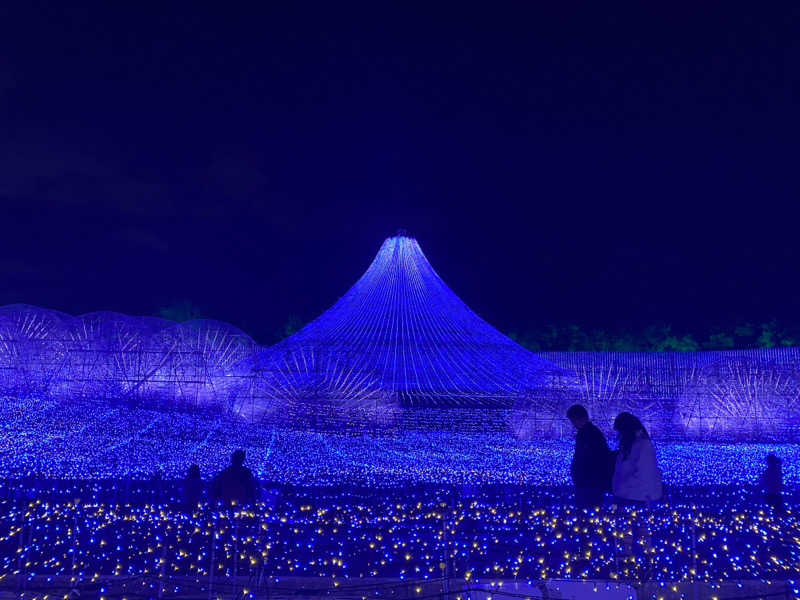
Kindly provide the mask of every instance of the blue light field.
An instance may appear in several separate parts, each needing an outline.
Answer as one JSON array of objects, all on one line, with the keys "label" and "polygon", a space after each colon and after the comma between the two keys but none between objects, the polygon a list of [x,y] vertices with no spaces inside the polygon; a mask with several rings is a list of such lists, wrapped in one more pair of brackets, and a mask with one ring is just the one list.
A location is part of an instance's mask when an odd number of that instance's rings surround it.
[{"label": "blue light field", "polygon": [[[558,487],[567,485],[573,443],[559,440],[526,441],[497,433],[398,430],[387,435],[325,433],[266,427],[204,414],[156,411],[76,401],[67,406],[59,402],[6,399],[0,406],[0,477],[9,478],[33,475],[44,478],[93,479],[160,476],[170,479],[183,477],[190,464],[197,463],[206,477],[225,467],[234,449],[243,448],[247,453],[247,463],[262,481],[306,485],[373,485],[390,487],[414,483],[451,484],[507,484]],[[784,479],[789,487],[800,483],[800,446],[791,444],[727,444],[654,440],[665,483],[672,486],[754,484],[763,468],[765,456],[772,451],[784,460]]]}]

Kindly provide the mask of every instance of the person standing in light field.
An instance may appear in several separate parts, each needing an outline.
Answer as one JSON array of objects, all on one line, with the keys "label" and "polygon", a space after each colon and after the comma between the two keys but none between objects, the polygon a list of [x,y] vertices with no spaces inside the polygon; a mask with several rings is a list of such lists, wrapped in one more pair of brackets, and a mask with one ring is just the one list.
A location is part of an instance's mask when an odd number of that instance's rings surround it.
[{"label": "person standing in light field", "polygon": [[627,412],[621,412],[614,421],[614,428],[619,434],[619,448],[612,483],[612,491],[617,500],[624,504],[644,506],[660,499],[663,492],[661,472],[658,468],[655,451],[648,432],[638,418]]},{"label": "person standing in light field", "polygon": [[645,547],[645,551],[650,551],[652,547],[652,540],[646,519],[642,509],[646,509],[662,497],[663,491],[661,472],[658,467],[654,448],[647,431],[639,419],[630,413],[622,411],[615,420],[614,427],[619,437],[619,446],[612,483],[612,490],[617,507],[625,511],[625,507],[631,507],[632,530],[626,530],[623,536],[624,555],[629,557],[633,555],[634,534]]},{"label": "person standing in light field", "polygon": [[184,501],[184,505],[188,510],[196,509],[198,504],[203,501],[205,493],[205,484],[201,476],[199,465],[193,464],[190,468],[183,484]]},{"label": "person standing in light field", "polygon": [[591,508],[601,506],[606,492],[609,488],[609,473],[610,451],[605,437],[601,431],[590,421],[588,413],[584,406],[577,404],[570,407],[567,412],[567,416],[577,431],[573,458],[571,465],[571,474],[575,488],[576,505],[580,508]]},{"label": "person standing in light field", "polygon": [[240,449],[233,453],[230,466],[218,474],[212,481],[212,493],[213,499],[227,505],[233,505],[250,504],[258,500],[258,488],[252,472],[249,468],[244,467],[245,452]]}]

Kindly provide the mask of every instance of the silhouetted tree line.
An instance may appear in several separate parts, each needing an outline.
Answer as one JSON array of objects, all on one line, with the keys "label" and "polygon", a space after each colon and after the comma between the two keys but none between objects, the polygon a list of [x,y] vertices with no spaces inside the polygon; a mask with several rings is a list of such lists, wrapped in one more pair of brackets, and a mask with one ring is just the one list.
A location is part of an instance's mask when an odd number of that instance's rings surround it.
[{"label": "silhouetted tree line", "polygon": [[290,315],[287,320],[281,328],[277,335],[278,339],[284,339],[293,335],[303,328],[305,325],[299,317],[295,315]]},{"label": "silhouetted tree line", "polygon": [[[607,351],[630,352],[691,352],[705,350],[724,350],[800,346],[800,327],[790,328],[772,320],[758,324],[745,322],[704,332],[679,331],[666,323],[653,324],[637,330],[617,331],[602,328],[590,329],[574,324],[547,324],[533,330],[510,332],[509,337],[524,347],[534,351]],[[195,304],[184,300],[159,309],[158,315],[179,322],[202,317],[202,312]],[[266,343],[274,343],[290,336],[299,331],[305,324],[298,316],[291,315]]]},{"label": "silhouetted tree line", "polygon": [[202,309],[189,300],[183,299],[159,308],[156,313],[156,316],[176,322],[184,322],[192,320],[205,318]]},{"label": "silhouetted tree line", "polygon": [[800,335],[773,320],[762,324],[742,323],[728,329],[722,328],[707,332],[696,332],[678,331],[668,324],[655,324],[634,331],[613,331],[606,329],[586,329],[574,324],[557,325],[549,324],[535,330],[523,332],[513,332],[508,335],[522,346],[534,351],[608,351],[631,352],[691,352],[705,350],[723,350],[784,347],[800,345]]}]

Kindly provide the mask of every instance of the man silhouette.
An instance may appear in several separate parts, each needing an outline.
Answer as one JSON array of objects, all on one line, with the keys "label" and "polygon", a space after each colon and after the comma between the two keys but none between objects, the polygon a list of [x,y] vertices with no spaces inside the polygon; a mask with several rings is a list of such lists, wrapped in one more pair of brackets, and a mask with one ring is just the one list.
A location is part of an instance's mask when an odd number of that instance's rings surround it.
[{"label": "man silhouette", "polygon": [[214,499],[225,504],[248,504],[254,502],[257,498],[257,487],[251,470],[243,466],[245,458],[245,452],[239,448],[232,455],[231,465],[218,474],[212,482],[212,490]]},{"label": "man silhouette", "polygon": [[605,493],[609,489],[611,476],[610,469],[611,460],[610,453],[606,439],[602,432],[590,421],[588,413],[584,406],[576,404],[568,409],[567,416],[577,431],[573,458],[571,465],[571,474],[575,488],[576,503],[579,508],[589,508],[601,506]]}]

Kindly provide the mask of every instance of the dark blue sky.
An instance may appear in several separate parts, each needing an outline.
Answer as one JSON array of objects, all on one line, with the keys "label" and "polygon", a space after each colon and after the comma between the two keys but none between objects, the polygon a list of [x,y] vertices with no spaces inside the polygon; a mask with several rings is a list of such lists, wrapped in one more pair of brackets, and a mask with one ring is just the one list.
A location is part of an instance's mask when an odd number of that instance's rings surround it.
[{"label": "dark blue sky", "polygon": [[0,8],[0,221],[0,303],[27,302],[75,313],[106,309],[146,315],[175,300],[190,299],[208,316],[238,324],[265,342],[290,313],[308,320],[332,304],[365,269],[384,238],[402,226],[416,236],[441,276],[478,313],[505,331],[567,321],[613,329],[661,320],[691,329],[741,319],[799,321],[798,173],[800,17],[797,3],[701,3],[614,8],[591,3],[320,3],[280,3],[248,8],[232,5],[28,2]]}]

